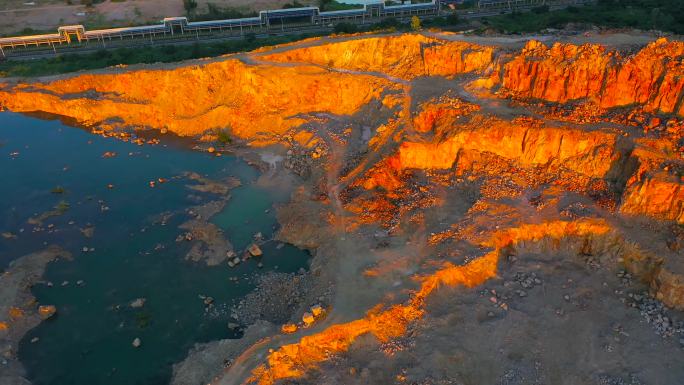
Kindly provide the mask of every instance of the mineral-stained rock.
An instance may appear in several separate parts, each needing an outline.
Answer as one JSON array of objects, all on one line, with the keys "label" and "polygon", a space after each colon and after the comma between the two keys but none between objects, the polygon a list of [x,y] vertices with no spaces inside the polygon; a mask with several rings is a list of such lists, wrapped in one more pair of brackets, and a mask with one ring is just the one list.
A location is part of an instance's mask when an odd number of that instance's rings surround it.
[{"label": "mineral-stained rock", "polygon": [[[267,139],[272,141],[272,135],[281,133],[300,124],[303,120],[291,116],[308,111],[327,111],[334,114],[351,114],[374,98],[378,98],[381,91],[390,84],[375,77],[336,73],[332,74],[317,67],[285,67],[249,66],[237,60],[230,59],[216,62],[165,70],[149,70],[129,71],[107,75],[79,75],[48,83],[34,84],[31,90],[21,86],[0,90],[0,105],[14,111],[32,111],[41,110],[72,117],[85,124],[105,122],[109,125],[164,128],[181,135],[197,135],[209,130],[231,128],[231,135],[243,138],[255,138],[267,130]],[[98,97],[92,98],[94,92]]]},{"label": "mineral-stained rock", "polygon": [[398,155],[400,168],[443,169],[451,168],[461,151],[489,152],[508,159],[514,160],[524,166],[545,165],[554,163],[590,177],[605,177],[614,165],[622,159],[624,155],[620,148],[619,139],[615,134],[598,131],[586,131],[574,129],[545,127],[538,126],[525,121],[518,121],[511,123],[495,119],[489,119],[475,122],[459,131],[451,131],[445,139],[442,134],[438,142],[416,142],[406,141],[401,144]]},{"label": "mineral-stained rock", "polygon": [[315,318],[314,317],[311,313],[307,312],[305,313],[304,313],[302,317],[302,322],[303,320],[304,324],[308,326],[314,323],[315,322]]},{"label": "mineral-stained rock", "polygon": [[137,298],[130,303],[130,307],[133,308],[142,308],[146,302],[146,299],[144,298]]},{"label": "mineral-stained rock", "polygon": [[680,263],[678,264],[673,261],[669,261],[659,268],[656,276],[651,282],[651,289],[655,291],[656,298],[664,303],[668,306],[675,308],[679,310],[684,310],[684,266]]},{"label": "mineral-stained rock", "polygon": [[625,214],[634,215],[642,214],[663,219],[675,221],[680,224],[684,223],[684,177],[682,173],[682,165],[671,164],[671,157],[667,154],[672,150],[655,148],[646,146],[642,143],[633,150],[632,157],[638,164],[635,170],[627,180],[620,207],[620,211]]},{"label": "mineral-stained rock", "polygon": [[322,315],[324,310],[320,305],[315,305],[311,307],[311,312],[314,317],[318,317]]},{"label": "mineral-stained rock", "polygon": [[292,323],[287,323],[289,324],[285,324],[281,327],[281,331],[284,333],[289,334],[296,332],[298,329],[297,325]]},{"label": "mineral-stained rock", "polygon": [[[615,340],[597,325],[611,317],[627,322],[635,317],[614,297],[630,290],[609,285],[647,284],[659,304],[684,309],[684,284],[679,257],[684,238],[677,232],[684,220],[682,123],[684,91],[684,43],[659,39],[631,55],[601,45],[529,42],[521,50],[517,39],[492,39],[493,44],[466,42],[471,37],[432,33],[319,39],[186,65],[73,75],[26,84],[0,84],[0,106],[16,111],[43,111],[70,116],[80,123],[101,125],[103,131],[125,127],[153,128],[215,141],[216,129],[230,128],[230,135],[254,145],[279,142],[285,168],[299,176],[289,202],[276,208],[280,226],[275,239],[312,250],[311,274],[263,276],[256,289],[230,313],[243,326],[261,319],[282,326],[280,334],[272,325],[239,343],[259,344],[232,349],[233,342],[210,344],[185,367],[176,383],[216,383],[245,380],[266,385],[286,381],[316,383],[316,376],[344,381],[346,377],[327,374],[371,349],[378,373],[389,367],[386,379],[364,378],[364,382],[381,383],[390,378],[406,381],[406,358],[417,357],[441,372],[442,357],[457,357],[448,363],[457,371],[502,369],[513,355],[503,353],[493,360],[462,342],[459,326],[470,325],[489,334],[505,322],[523,322],[524,333],[514,324],[505,342],[549,341],[539,327],[524,319],[532,314],[540,321],[562,320],[564,329],[550,340],[583,337],[591,346],[593,366]],[[224,205],[231,183],[209,183],[198,175],[189,175],[194,192],[217,194],[223,199],[193,208],[178,240],[194,241],[188,257],[216,264],[226,259],[231,267],[261,253],[256,244],[238,257],[215,225],[207,221]],[[640,352],[618,358],[638,360],[643,352],[660,354],[671,371],[683,370],[670,362],[666,344],[650,344],[632,323],[629,338],[620,337],[621,351]],[[7,333],[36,312],[14,306],[5,313]],[[497,280],[534,267],[540,276],[524,273],[515,292]],[[563,351],[550,367],[571,366],[586,359]],[[449,336],[449,348],[432,355],[433,343],[417,345],[437,336]],[[516,355],[516,369],[538,360],[549,366],[545,356]],[[600,270],[604,267],[626,269],[619,283]],[[299,326],[319,325],[296,335],[298,326],[288,323],[303,314]],[[604,312],[593,298],[622,307]],[[467,377],[475,383],[499,383],[496,378]],[[539,307],[539,291],[554,290]],[[576,306],[587,320],[578,328]],[[454,300],[469,310],[454,313]],[[329,315],[315,302],[330,305]],[[411,377],[426,367],[411,367]],[[572,384],[592,379],[567,378]],[[314,293],[325,286],[325,296]]]},{"label": "mineral-stained rock", "polygon": [[47,319],[53,316],[57,311],[56,307],[53,305],[42,305],[38,307],[38,312],[40,316],[43,320]]},{"label": "mineral-stained rock", "polygon": [[256,244],[252,244],[248,249],[249,252],[252,256],[257,257],[263,255],[263,253],[259,246]]},{"label": "mineral-stained rock", "polygon": [[490,66],[497,50],[495,47],[481,46],[464,42],[447,42],[437,39],[415,34],[393,37],[372,37],[365,39],[352,40],[291,50],[284,53],[264,55],[265,60],[276,62],[288,62],[311,63],[330,67],[356,71],[371,71],[384,73],[403,79],[410,79],[420,76],[452,76],[457,74],[483,70]]},{"label": "mineral-stained rock", "polygon": [[502,86],[520,96],[562,103],[578,99],[592,99],[603,108],[607,108],[637,104],[644,105],[647,110],[684,115],[684,106],[679,101],[684,90],[684,68],[681,64],[681,56],[684,52],[684,42],[670,41],[663,38],[650,44],[635,55],[626,58],[599,45],[588,44],[580,46],[569,44],[556,43],[550,48],[537,41],[530,41],[523,50],[510,61],[504,65]]},{"label": "mineral-stained rock", "polygon": [[665,219],[673,220],[684,225],[684,178],[671,176],[661,173],[656,174],[648,174],[631,181],[626,190],[623,196],[622,203],[620,208],[621,212],[629,214],[645,214]]}]

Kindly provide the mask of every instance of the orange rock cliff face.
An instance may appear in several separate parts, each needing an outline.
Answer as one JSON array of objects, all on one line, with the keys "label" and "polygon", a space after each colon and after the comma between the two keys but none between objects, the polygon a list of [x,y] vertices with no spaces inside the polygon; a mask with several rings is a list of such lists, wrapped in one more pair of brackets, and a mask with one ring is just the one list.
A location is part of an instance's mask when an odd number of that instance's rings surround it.
[{"label": "orange rock cliff face", "polygon": [[300,125],[303,121],[294,115],[322,111],[343,115],[353,113],[392,86],[381,79],[363,76],[335,74],[313,67],[286,68],[263,66],[248,66],[237,60],[230,59],[222,61],[167,70],[148,70],[128,71],[117,74],[81,75],[51,82],[16,87],[10,92],[0,92],[0,105],[14,111],[43,111],[71,117],[84,124],[104,123],[115,126],[147,127],[157,129],[165,128],[180,135],[198,135],[210,130],[227,128],[237,137],[256,139],[263,133],[266,138],[283,133],[292,127]]},{"label": "orange rock cliff face", "polygon": [[264,59],[268,61],[293,63],[312,63],[323,66],[351,71],[369,71],[385,74],[402,79],[411,79],[421,76],[452,76],[456,74],[485,71],[493,62],[496,48],[461,42],[452,42],[448,43],[421,35],[404,35],[395,37],[365,38],[318,46],[296,49],[281,53],[265,55]]},{"label": "orange rock cliff face", "polygon": [[556,43],[550,48],[536,41],[530,41],[522,51],[512,60],[503,66],[502,86],[517,96],[540,99],[548,101],[564,103],[569,101],[589,98],[604,108],[634,105],[643,105],[647,110],[684,115],[684,106],[681,101],[684,90],[684,67],[682,63],[684,51],[684,43],[660,39],[645,47],[634,56],[624,58],[618,53],[610,51],[599,45],[586,45],[580,46]]},{"label": "orange rock cliff face", "polygon": [[500,120],[489,119],[472,123],[472,128],[461,130],[451,136],[436,143],[432,142],[427,143],[404,141],[399,150],[400,168],[448,169],[453,166],[460,152],[473,151],[493,153],[504,158],[515,160],[523,166],[546,165],[554,162],[582,174],[592,177],[605,177],[613,165],[625,156],[620,152],[617,135],[600,132],[585,132],[580,130],[546,127],[537,127],[521,120],[514,125]]},{"label": "orange rock cliff face", "polygon": [[[659,39],[628,58],[598,45],[555,44],[550,48],[533,40],[517,53],[494,47],[411,34],[390,37],[360,37],[327,44],[308,44],[303,49],[295,46],[279,51],[264,50],[253,55],[256,65],[232,58],[167,69],[116,70],[112,73],[68,76],[63,79],[29,84],[6,84],[0,88],[0,106],[15,111],[42,111],[71,117],[83,124],[109,128],[126,127],[166,129],[181,135],[198,135],[218,129],[228,129],[232,135],[256,143],[273,143],[282,135],[306,122],[305,114],[323,112],[339,115],[353,115],[374,100],[395,100],[402,82],[424,76],[452,76],[467,73],[488,81],[483,84],[498,88],[500,97],[532,98],[561,103],[584,99],[603,108],[639,105],[652,112],[684,114],[684,43]],[[414,130],[428,136],[407,138],[400,145],[397,158],[388,162],[400,169],[450,169],[460,156],[462,167],[473,152],[488,152],[518,162],[521,166],[556,165],[594,178],[617,177],[609,174],[628,155],[618,136],[610,132],[531,125],[521,121],[513,125],[494,119],[485,119],[454,131],[457,120],[479,107],[473,105],[451,106],[428,102],[413,119]],[[657,169],[630,179],[621,206],[621,212],[633,214],[644,213],[681,222],[681,178],[660,178]]]},{"label": "orange rock cliff face", "polygon": [[489,239],[483,242],[483,246],[492,247],[493,251],[462,266],[446,263],[434,273],[427,276],[419,277],[420,286],[406,304],[396,305],[384,310],[379,306],[371,311],[363,318],[344,324],[339,324],[312,335],[304,337],[298,343],[284,346],[268,355],[267,363],[256,368],[248,381],[260,385],[273,385],[279,380],[299,377],[305,374],[307,369],[313,368],[328,357],[330,353],[341,353],[346,351],[355,340],[366,334],[371,334],[383,343],[405,334],[408,324],[423,316],[426,299],[441,287],[452,287],[456,286],[475,287],[496,276],[499,256],[503,247],[514,247],[523,242],[538,242],[547,238],[558,240],[563,237],[601,235],[609,232],[609,227],[602,221],[591,220],[578,222],[551,222],[534,225],[529,225],[498,231]]},{"label": "orange rock cliff face", "polygon": [[[338,301],[353,311],[287,329],[288,334],[259,342],[252,352],[269,345],[251,358],[232,381],[267,385],[304,377],[333,355],[348,353],[359,340],[371,339],[385,345],[410,334],[408,330],[430,311],[429,301],[441,290],[467,289],[488,283],[528,252],[581,258],[582,277],[591,275],[588,259],[605,257],[600,262],[635,273],[668,306],[684,309],[684,270],[668,262],[684,248],[677,231],[684,222],[684,144],[680,130],[684,113],[684,43],[658,39],[630,57],[597,45],[554,44],[551,48],[532,40],[519,50],[413,34],[395,36],[322,39],[174,67],[106,70],[103,74],[82,74],[25,84],[9,82],[0,86],[0,106],[16,112],[42,111],[71,117],[82,124],[105,129],[151,128],[199,138],[222,128],[251,145],[282,144],[283,166],[301,176],[291,202],[278,210],[280,240],[317,251],[316,273],[336,282],[354,296],[365,285],[370,288],[357,305],[354,297]],[[540,100],[564,107],[571,102],[595,108],[594,123],[557,120]],[[637,215],[653,228],[666,229],[670,239],[653,232],[653,249],[627,237]],[[641,125],[614,123],[621,117],[637,110],[656,122],[652,132]],[[491,297],[487,308],[508,312],[508,304]],[[376,288],[392,288],[378,295]],[[548,263],[540,256],[537,265]]]},{"label": "orange rock cliff face", "polygon": [[663,154],[651,149],[637,148],[632,155],[640,161],[640,166],[628,180],[621,204],[620,211],[627,214],[648,214],[652,216],[675,221],[679,223],[684,223],[684,178],[681,168],[674,165],[662,166],[668,160]]},{"label": "orange rock cliff face", "polygon": [[419,35],[404,35],[393,37],[372,37],[292,49],[281,53],[260,53],[258,59],[275,63],[305,63],[345,70],[331,71],[314,66],[250,65],[229,57],[223,60],[170,69],[150,70],[125,70],[120,73],[71,76],[61,80],[15,86],[6,83],[0,90],[0,105],[14,111],[43,111],[72,117],[85,124],[119,120],[132,126],[162,128],[185,135],[193,135],[212,129],[230,126],[238,136],[248,136],[258,124],[263,131],[283,132],[302,121],[285,117],[310,111],[326,111],[337,114],[351,114],[394,84],[379,77],[352,72],[375,72],[402,79],[411,79],[421,76],[453,76],[465,73],[473,73],[494,81],[505,91],[518,96],[560,102],[586,98],[595,99],[604,108],[639,104],[652,111],[684,115],[684,68],[681,57],[684,52],[684,43],[659,40],[650,44],[634,56],[625,58],[598,45],[555,44],[552,48],[531,40],[521,52],[504,54],[498,48],[462,42],[444,41]]}]

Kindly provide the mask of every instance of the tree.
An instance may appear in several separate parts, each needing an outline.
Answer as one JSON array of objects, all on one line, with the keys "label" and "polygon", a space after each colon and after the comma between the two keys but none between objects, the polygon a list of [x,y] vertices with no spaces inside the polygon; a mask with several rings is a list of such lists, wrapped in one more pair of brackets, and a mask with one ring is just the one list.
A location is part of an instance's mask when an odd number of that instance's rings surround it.
[{"label": "tree", "polygon": [[196,0],[183,0],[184,7],[187,13],[191,13],[192,12],[196,9],[198,5]]},{"label": "tree", "polygon": [[419,17],[414,15],[411,19],[411,29],[415,31],[419,31],[421,28],[421,22],[419,18]]},{"label": "tree", "polygon": [[328,4],[329,6],[332,1],[333,0],[319,0],[318,2],[320,10],[320,11],[324,11],[327,10]]},{"label": "tree", "polygon": [[336,24],[334,28],[334,32],[338,34],[339,34],[348,33],[346,34],[354,33],[358,32],[358,29],[356,25],[351,23],[345,22],[341,22],[337,24]]}]

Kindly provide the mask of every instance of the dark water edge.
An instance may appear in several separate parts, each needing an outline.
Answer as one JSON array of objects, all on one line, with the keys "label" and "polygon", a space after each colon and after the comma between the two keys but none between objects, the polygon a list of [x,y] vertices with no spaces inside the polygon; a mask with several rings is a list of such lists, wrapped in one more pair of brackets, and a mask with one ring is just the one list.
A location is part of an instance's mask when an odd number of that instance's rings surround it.
[{"label": "dark water edge", "polygon": [[[226,264],[214,267],[185,261],[184,256],[190,246],[190,242],[176,242],[176,237],[183,232],[177,226],[189,218],[185,209],[217,199],[215,195],[193,191],[186,187],[194,182],[178,176],[189,170],[215,180],[236,176],[244,184],[231,192],[231,198],[223,211],[213,219],[238,250],[246,247],[254,233],[261,232],[269,239],[277,225],[272,204],[287,201],[289,190],[256,184],[260,173],[239,158],[228,156],[219,157],[191,150],[182,140],[162,138],[161,145],[143,146],[95,135],[60,121],[10,113],[0,113],[0,180],[4,181],[0,198],[0,231],[15,234],[17,239],[0,238],[0,268],[4,269],[10,261],[55,243],[74,253],[74,260],[51,263],[44,274],[45,282],[34,286],[33,292],[39,303],[56,305],[59,314],[29,332],[20,343],[19,356],[27,370],[29,379],[36,385],[69,384],[166,384],[170,378],[172,364],[181,360],[195,343],[240,336],[228,328],[231,305],[254,288],[251,278],[258,272],[273,270],[291,272],[307,266],[309,254],[292,246],[268,242],[264,246],[263,269],[257,269],[257,261],[250,261],[230,270]],[[42,225],[30,225],[26,220],[61,206],[63,213],[44,220]],[[144,307],[133,309],[128,304],[141,296],[147,300]],[[201,296],[213,296],[215,305],[206,308]],[[151,188],[148,182],[166,177],[169,181]],[[90,226],[95,229],[91,239],[80,230]],[[130,343],[136,338],[141,338],[142,346],[135,349]],[[107,152],[117,153],[115,157],[102,157]],[[170,217],[160,222],[160,213]],[[240,278],[238,282],[230,281],[231,276]]]}]

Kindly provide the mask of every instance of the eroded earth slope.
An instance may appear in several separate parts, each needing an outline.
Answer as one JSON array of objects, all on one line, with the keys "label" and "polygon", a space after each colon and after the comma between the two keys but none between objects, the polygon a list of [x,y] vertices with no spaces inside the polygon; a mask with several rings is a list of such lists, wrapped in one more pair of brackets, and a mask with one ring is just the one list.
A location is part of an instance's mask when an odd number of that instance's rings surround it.
[{"label": "eroded earth slope", "polygon": [[276,326],[261,321],[248,328],[243,339],[199,345],[186,360],[175,367],[175,384],[305,383],[324,384],[684,384],[684,336],[682,329],[684,288],[684,42],[661,38],[635,50],[592,44],[543,43],[533,40],[517,45],[469,41],[446,34],[412,34],[321,39],[171,67],[122,68],[30,82],[8,81],[0,89],[0,106],[16,112],[44,112],[66,116],[83,125],[106,131],[138,129],[168,131],[210,143],[222,129],[234,139],[227,148],[243,153],[268,154],[275,171],[299,174],[300,184],[289,203],[278,210],[281,240],[313,251],[312,288],[306,292],[305,306],[290,316],[291,323]]}]

